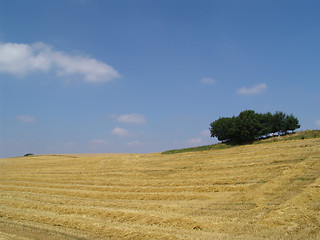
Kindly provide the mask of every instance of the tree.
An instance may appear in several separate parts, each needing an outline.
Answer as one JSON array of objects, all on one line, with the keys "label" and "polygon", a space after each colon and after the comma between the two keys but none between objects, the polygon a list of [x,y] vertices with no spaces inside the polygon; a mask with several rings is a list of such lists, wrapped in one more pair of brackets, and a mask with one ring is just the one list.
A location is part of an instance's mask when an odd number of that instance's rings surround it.
[{"label": "tree", "polygon": [[269,112],[265,114],[259,114],[258,117],[259,120],[261,125],[261,128],[258,134],[260,136],[264,136],[270,134],[268,133],[272,133],[272,123],[273,115]]},{"label": "tree", "polygon": [[226,142],[242,143],[251,142],[264,136],[277,132],[281,134],[283,133],[285,134],[289,131],[293,131],[300,127],[298,119],[292,115],[288,115],[282,112],[277,112],[273,115],[269,112],[265,114],[261,114],[256,113],[252,110],[247,110],[242,112],[236,117],[229,118],[227,117],[223,117],[211,123],[210,126],[211,137],[217,137],[219,141]]},{"label": "tree", "polygon": [[219,119],[212,123],[211,122],[211,127],[210,131],[211,133],[211,137],[217,137],[219,141],[226,142],[231,140],[235,136],[236,132],[236,123],[234,117],[233,118],[229,118],[223,117],[224,118],[219,118]]},{"label": "tree", "polygon": [[281,134],[283,132],[284,126],[286,115],[286,114],[280,111],[277,111],[273,116],[272,121],[272,125],[271,132],[273,133],[277,133],[277,132]]},{"label": "tree", "polygon": [[23,156],[31,156],[35,154],[32,153],[27,153]]},{"label": "tree", "polygon": [[259,120],[259,116],[252,110],[247,110],[242,112],[241,112],[237,118],[236,119],[236,134],[234,137],[233,141],[240,143],[249,142],[254,141],[259,135],[262,126]]},{"label": "tree", "polygon": [[284,127],[283,130],[287,133],[289,131],[293,131],[298,128],[300,128],[299,120],[291,114],[292,115],[287,115],[284,120],[284,125],[283,123]]}]

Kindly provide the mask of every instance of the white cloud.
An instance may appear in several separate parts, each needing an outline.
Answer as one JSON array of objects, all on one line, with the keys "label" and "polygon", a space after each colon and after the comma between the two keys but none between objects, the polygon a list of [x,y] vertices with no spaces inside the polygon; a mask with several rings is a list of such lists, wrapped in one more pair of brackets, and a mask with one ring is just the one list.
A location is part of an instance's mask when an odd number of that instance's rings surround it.
[{"label": "white cloud", "polygon": [[17,119],[22,122],[25,123],[31,123],[35,122],[35,118],[31,116],[27,115],[21,115],[17,116]]},{"label": "white cloud", "polygon": [[187,142],[187,144],[191,145],[200,144],[206,144],[207,139],[211,137],[210,130],[204,130],[200,132],[200,136],[196,138],[190,138]]},{"label": "white cloud", "polygon": [[210,78],[202,78],[201,81],[202,83],[207,84],[214,84],[216,81],[214,79]]},{"label": "white cloud", "polygon": [[187,147],[195,147],[217,143],[217,142],[215,139],[211,138],[210,130],[204,130],[200,132],[198,137],[189,138],[188,140],[181,142],[176,142],[177,147],[182,147],[180,148]]},{"label": "white cloud", "polygon": [[204,144],[204,140],[200,137],[196,138],[189,138],[191,139],[187,140],[187,143],[186,141],[187,145],[192,146],[199,146],[203,144]]},{"label": "white cloud", "polygon": [[320,119],[316,121],[315,124],[317,128],[320,128]]},{"label": "white cloud", "polygon": [[134,113],[136,114],[127,114],[121,115],[117,117],[116,118],[118,122],[127,123],[134,123],[141,124],[146,123],[146,120],[144,116],[140,114]]},{"label": "white cloud", "polygon": [[211,135],[210,130],[203,130],[205,131],[201,131],[200,134],[202,137],[210,137]]},{"label": "white cloud", "polygon": [[46,50],[38,51],[39,44],[32,45],[11,43],[0,43],[0,72],[6,72],[17,76],[22,77],[29,72],[38,71],[47,71],[50,69],[52,61],[47,57]]},{"label": "white cloud", "polygon": [[46,72],[50,70],[54,70],[58,76],[71,75],[79,75],[83,77],[86,82],[102,82],[111,80],[120,76],[118,72],[110,66],[103,62],[97,60],[88,56],[72,55],[63,52],[55,51],[50,45],[39,42],[32,44],[4,43],[0,43],[0,72],[12,74],[21,78],[30,73],[35,72]]},{"label": "white cloud", "polygon": [[241,88],[237,90],[237,93],[243,95],[253,95],[260,94],[266,90],[267,89],[267,85],[264,83],[260,83],[262,84],[257,84],[250,88],[245,87],[241,87]]},{"label": "white cloud", "polygon": [[118,127],[114,128],[111,132],[111,134],[119,136],[127,136],[129,133],[126,129]]}]

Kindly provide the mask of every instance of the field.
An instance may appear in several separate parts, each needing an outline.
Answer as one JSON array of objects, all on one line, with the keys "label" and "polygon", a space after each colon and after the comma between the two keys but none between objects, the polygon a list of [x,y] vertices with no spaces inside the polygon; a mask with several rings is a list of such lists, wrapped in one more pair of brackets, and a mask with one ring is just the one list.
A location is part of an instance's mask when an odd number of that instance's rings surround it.
[{"label": "field", "polygon": [[20,240],[35,239],[213,239],[320,239],[320,138],[312,138],[269,142],[204,151],[169,154],[154,153],[150,154],[84,154],[31,156],[5,159],[0,159],[0,239],[16,239]]}]

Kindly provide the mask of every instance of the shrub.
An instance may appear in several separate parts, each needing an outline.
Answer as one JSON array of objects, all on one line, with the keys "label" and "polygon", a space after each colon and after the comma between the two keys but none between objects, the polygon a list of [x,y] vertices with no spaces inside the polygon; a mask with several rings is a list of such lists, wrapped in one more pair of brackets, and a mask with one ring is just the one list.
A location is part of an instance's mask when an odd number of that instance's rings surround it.
[{"label": "shrub", "polygon": [[34,155],[33,153],[27,153],[23,156],[27,156]]}]

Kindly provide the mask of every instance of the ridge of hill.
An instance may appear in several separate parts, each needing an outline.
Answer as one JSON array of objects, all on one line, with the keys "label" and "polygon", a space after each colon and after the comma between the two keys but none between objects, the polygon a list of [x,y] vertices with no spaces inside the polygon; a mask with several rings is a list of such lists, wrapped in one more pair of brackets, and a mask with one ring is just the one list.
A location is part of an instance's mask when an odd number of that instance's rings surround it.
[{"label": "ridge of hill", "polygon": [[0,239],[16,239],[20,240],[43,239],[80,239],[84,240],[95,239],[249,239],[320,239],[320,137],[290,140],[284,138],[299,137],[295,135],[280,137],[281,141],[265,140],[259,144],[243,145],[225,149],[173,154],[97,154],[33,155],[16,158],[0,159]]},{"label": "ridge of hill", "polygon": [[[255,142],[251,143],[252,144],[268,143],[281,141],[292,140],[304,139],[315,138],[319,138],[320,136],[320,130],[305,130],[307,131],[296,132],[285,135],[277,135],[263,139],[256,140]],[[240,144],[242,145],[237,144],[227,143],[216,143],[218,144],[207,145],[196,147],[168,150],[161,153],[164,154],[173,154],[186,152],[190,152],[205,151],[212,150],[225,149],[237,146],[246,145],[244,144]]]}]

